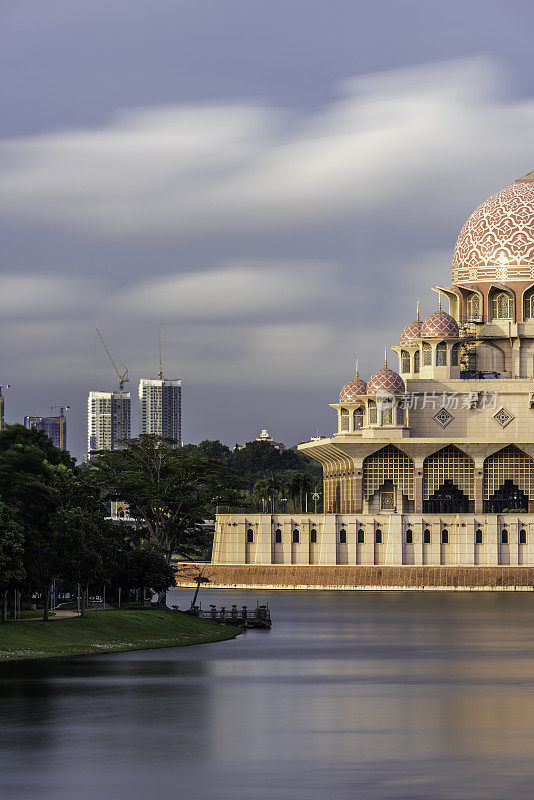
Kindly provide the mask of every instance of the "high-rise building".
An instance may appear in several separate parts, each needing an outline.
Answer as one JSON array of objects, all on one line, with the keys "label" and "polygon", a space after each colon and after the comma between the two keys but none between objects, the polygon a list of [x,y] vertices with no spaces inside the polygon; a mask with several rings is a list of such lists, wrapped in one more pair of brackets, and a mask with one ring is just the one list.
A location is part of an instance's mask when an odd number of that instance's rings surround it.
[{"label": "high-rise building", "polygon": [[67,423],[65,413],[61,413],[57,416],[24,416],[24,426],[28,429],[32,428],[43,431],[51,439],[53,443],[59,450],[67,450]]},{"label": "high-rise building", "polygon": [[90,391],[88,401],[88,453],[90,458],[92,451],[119,449],[121,440],[130,438],[131,432],[131,406],[130,393],[95,391]]},{"label": "high-rise building", "polygon": [[4,402],[3,389],[9,389],[11,385],[7,384],[5,385],[0,385],[0,431],[4,429]]},{"label": "high-rise building", "polygon": [[140,421],[140,432],[144,434],[154,434],[176,440],[176,446],[181,446],[181,381],[161,378],[155,379],[140,379],[139,386]]}]

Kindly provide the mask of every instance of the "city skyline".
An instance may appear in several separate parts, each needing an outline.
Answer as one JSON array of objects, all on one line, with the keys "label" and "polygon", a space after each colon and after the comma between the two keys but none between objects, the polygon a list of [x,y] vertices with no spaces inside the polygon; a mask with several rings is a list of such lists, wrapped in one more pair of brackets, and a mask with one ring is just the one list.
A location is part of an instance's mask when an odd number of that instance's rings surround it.
[{"label": "city skyline", "polygon": [[[154,374],[157,356],[153,333],[157,321],[165,322],[167,369],[185,381],[183,441],[219,438],[228,445],[266,426],[285,442],[306,440],[312,432],[332,433],[336,422],[329,408],[332,385],[342,385],[359,357],[361,374],[367,378],[404,319],[413,316],[416,287],[436,284],[450,269],[450,254],[461,225],[479,201],[533,167],[530,131],[534,117],[529,58],[532,12],[525,4],[513,2],[514,13],[495,2],[428,4],[386,2],[362,8],[347,0],[302,3],[246,4],[229,0],[182,6],[164,0],[152,16],[141,1],[86,4],[32,1],[2,10],[5,40],[0,63],[10,78],[0,89],[5,114],[0,127],[0,201],[3,250],[0,307],[0,383],[14,386],[6,396],[6,422],[16,422],[66,399],[71,406],[69,445],[78,457],[86,451],[85,402],[90,387],[113,388],[109,366],[93,331],[96,326],[138,376]],[[420,296],[423,315],[437,308],[432,292]],[[376,342],[369,341],[364,331],[381,316]],[[385,18],[396,34],[382,48]]]}]

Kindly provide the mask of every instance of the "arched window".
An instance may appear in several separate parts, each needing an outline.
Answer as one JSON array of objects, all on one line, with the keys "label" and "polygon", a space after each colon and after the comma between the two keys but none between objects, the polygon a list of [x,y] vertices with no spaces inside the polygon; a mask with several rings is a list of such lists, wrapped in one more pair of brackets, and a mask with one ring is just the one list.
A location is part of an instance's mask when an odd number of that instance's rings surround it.
[{"label": "arched window", "polygon": [[353,430],[360,430],[363,426],[363,407],[358,407],[360,408],[355,409],[353,413]]},{"label": "arched window", "polygon": [[494,295],[492,299],[492,319],[513,319],[514,304],[512,296],[505,292],[501,292]]},{"label": "arched window", "polygon": [[410,354],[406,351],[401,351],[401,373],[410,373]]},{"label": "arched window", "polygon": [[445,342],[439,342],[436,348],[436,366],[447,366],[447,346]]},{"label": "arched window", "polygon": [[527,290],[524,296],[523,301],[523,314],[525,320],[530,319],[534,319],[534,288]]},{"label": "arched window", "polygon": [[424,342],[422,346],[422,356],[423,366],[431,366],[432,362],[432,350],[431,345],[426,342]]},{"label": "arched window", "polygon": [[400,402],[397,406],[396,411],[396,424],[399,425],[404,425],[405,415],[404,405]]},{"label": "arched window", "polygon": [[341,410],[341,431],[348,431],[349,429],[349,413],[347,409],[343,408]]},{"label": "arched window", "polygon": [[480,319],[480,314],[481,310],[480,305],[480,298],[478,294],[473,293],[468,296],[466,305],[467,315],[467,321],[475,321]]},{"label": "arched window", "polygon": [[414,374],[420,372],[420,352],[418,349],[414,354]]},{"label": "arched window", "polygon": [[451,350],[451,366],[458,367],[459,365],[460,343],[456,343],[458,344],[454,344]]},{"label": "arched window", "polygon": [[376,425],[378,420],[377,417],[377,408],[375,400],[368,400],[368,425]]},{"label": "arched window", "polygon": [[248,529],[247,532],[247,543],[252,543],[254,540],[254,534],[253,529]]},{"label": "arched window", "polygon": [[393,410],[391,406],[385,406],[382,411],[382,425],[391,425],[393,422]]},{"label": "arched window", "polygon": [[345,529],[341,529],[339,533],[339,540],[340,544],[346,544],[347,540],[347,533]]}]

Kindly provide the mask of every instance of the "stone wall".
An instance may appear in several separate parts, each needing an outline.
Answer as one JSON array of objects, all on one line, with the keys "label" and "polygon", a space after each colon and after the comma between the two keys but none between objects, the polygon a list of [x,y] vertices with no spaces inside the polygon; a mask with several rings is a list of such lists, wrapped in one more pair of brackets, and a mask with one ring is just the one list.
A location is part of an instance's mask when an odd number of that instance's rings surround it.
[{"label": "stone wall", "polygon": [[[468,567],[350,566],[234,565],[199,565],[203,575],[208,581],[203,588],[319,589],[356,590],[385,589],[448,590],[512,590],[529,591],[534,590],[534,567]],[[190,586],[198,572],[197,567],[186,565],[180,567],[176,582],[176,586]]]}]

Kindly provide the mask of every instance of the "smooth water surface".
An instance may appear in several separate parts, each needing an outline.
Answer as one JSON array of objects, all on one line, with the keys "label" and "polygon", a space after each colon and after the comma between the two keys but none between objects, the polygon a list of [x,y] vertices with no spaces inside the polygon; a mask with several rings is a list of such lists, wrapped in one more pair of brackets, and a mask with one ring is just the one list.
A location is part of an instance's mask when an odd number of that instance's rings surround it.
[{"label": "smooth water surface", "polygon": [[[89,800],[170,798],[253,800],[343,798],[402,800],[504,800],[534,796],[534,594],[377,592],[204,592],[201,602],[255,606],[257,599],[270,601],[274,623],[271,632],[251,631],[232,641],[199,646],[0,666],[0,797],[4,800]],[[169,603],[184,607],[192,594],[188,591],[169,592]]]}]

